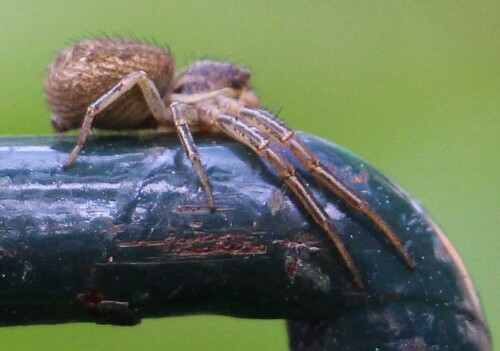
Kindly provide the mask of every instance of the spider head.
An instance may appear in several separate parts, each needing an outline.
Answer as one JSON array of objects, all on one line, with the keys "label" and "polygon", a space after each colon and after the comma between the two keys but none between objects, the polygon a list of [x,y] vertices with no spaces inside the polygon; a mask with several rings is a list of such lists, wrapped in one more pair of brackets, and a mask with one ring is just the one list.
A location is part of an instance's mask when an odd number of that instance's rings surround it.
[{"label": "spider head", "polygon": [[207,92],[217,90],[224,88],[230,88],[234,90],[236,96],[247,105],[254,106],[259,106],[258,97],[251,91],[249,82],[250,76],[250,71],[246,68],[238,66],[225,62],[217,61],[204,60],[197,61],[187,67],[185,71],[176,79],[174,87],[174,93],[179,94],[191,94]]}]

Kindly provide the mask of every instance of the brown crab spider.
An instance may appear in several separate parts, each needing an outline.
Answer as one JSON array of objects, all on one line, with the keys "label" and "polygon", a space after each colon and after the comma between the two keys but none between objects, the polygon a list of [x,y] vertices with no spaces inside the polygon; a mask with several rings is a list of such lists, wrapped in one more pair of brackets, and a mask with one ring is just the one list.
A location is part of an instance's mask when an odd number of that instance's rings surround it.
[{"label": "brown crab spider", "polygon": [[301,204],[331,240],[358,287],[363,287],[363,281],[347,249],[341,239],[331,219],[317,201],[282,149],[288,149],[313,177],[354,209],[362,213],[372,220],[400,255],[408,267],[415,268],[415,263],[394,231],[371,206],[351,191],[330,171],[321,162],[316,154],[288,127],[274,115],[260,108],[258,100],[251,90],[249,84],[250,73],[247,69],[223,62],[209,61],[196,61],[174,80],[174,61],[170,53],[160,48],[136,41],[107,38],[84,40],[62,51],[56,58],[48,70],[45,86],[47,100],[52,112],[52,123],[57,132],[82,127],[77,143],[64,164],[65,169],[71,167],[83,147],[92,127],[107,129],[163,128],[177,133],[184,149],[198,176],[211,210],[215,210],[216,206],[209,181],[192,136],[190,129],[212,132],[222,132],[234,139],[245,144],[267,161],[279,174]]}]

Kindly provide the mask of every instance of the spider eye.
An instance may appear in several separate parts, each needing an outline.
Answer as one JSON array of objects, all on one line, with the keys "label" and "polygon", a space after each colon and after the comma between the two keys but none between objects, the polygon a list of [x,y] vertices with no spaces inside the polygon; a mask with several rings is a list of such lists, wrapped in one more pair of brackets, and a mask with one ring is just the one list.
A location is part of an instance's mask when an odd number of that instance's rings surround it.
[{"label": "spider eye", "polygon": [[181,94],[183,92],[184,88],[184,84],[183,84],[176,86],[173,91],[174,94]]},{"label": "spider eye", "polygon": [[246,83],[243,79],[239,78],[234,78],[236,79],[232,79],[229,83],[229,86],[234,89],[239,90],[243,88],[246,84]]}]

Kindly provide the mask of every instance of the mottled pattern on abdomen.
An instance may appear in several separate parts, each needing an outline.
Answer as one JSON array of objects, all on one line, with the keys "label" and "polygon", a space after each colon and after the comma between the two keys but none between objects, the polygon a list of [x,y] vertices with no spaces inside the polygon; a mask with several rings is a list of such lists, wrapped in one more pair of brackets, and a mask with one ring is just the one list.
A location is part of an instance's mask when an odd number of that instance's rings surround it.
[{"label": "mottled pattern on abdomen", "polygon": [[[171,86],[174,72],[174,61],[171,55],[163,49],[135,41],[111,39],[88,39],[80,42],[62,51],[48,70],[44,87],[47,100],[52,112],[52,119],[54,127],[58,132],[80,127],[88,106],[98,99],[128,74],[135,71],[145,71],[150,79],[154,82],[161,96],[167,94]],[[97,128],[108,129],[129,129],[141,127],[153,127],[149,110],[138,87],[134,87],[131,91],[118,99],[112,106],[96,116],[93,126]]]}]

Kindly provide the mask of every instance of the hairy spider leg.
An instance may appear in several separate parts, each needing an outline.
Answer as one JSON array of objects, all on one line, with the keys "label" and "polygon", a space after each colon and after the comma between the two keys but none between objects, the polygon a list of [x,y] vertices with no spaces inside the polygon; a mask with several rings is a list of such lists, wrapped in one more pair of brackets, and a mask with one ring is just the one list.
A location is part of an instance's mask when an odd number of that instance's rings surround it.
[{"label": "hairy spider leg", "polygon": [[239,117],[273,139],[292,152],[306,169],[311,173],[314,178],[353,208],[362,213],[372,220],[383,233],[389,242],[401,256],[408,267],[414,269],[416,265],[413,259],[407,251],[395,232],[379,214],[365,201],[360,198],[349,189],[329,170],[322,164],[319,158],[303,141],[298,135],[276,116],[264,110],[255,109],[247,107],[243,107],[239,109]]},{"label": "hairy spider leg", "polygon": [[77,143],[64,164],[64,168],[67,169],[71,167],[76,159],[79,153],[85,144],[87,136],[91,133],[92,125],[94,119],[97,114],[103,111],[127,92],[137,85],[141,89],[147,104],[153,115],[157,120],[164,121],[169,118],[167,110],[154,83],[149,79],[144,71],[135,71],[127,75],[119,82],[107,92],[90,105],[87,109],[82,125]]},{"label": "hairy spider leg", "polygon": [[173,102],[170,106],[173,116],[175,126],[183,147],[196,172],[207,197],[208,207],[213,211],[215,211],[215,204],[211,187],[204,166],[202,165],[200,155],[197,149],[188,125],[183,113],[182,109],[186,106],[178,102]]},{"label": "hairy spider leg", "polygon": [[355,264],[328,215],[320,205],[308,189],[306,184],[296,172],[295,168],[285,155],[281,150],[279,145],[266,135],[256,129],[245,121],[234,116],[222,114],[217,117],[216,122],[220,129],[229,136],[247,145],[259,155],[268,161],[278,172],[288,186],[315,221],[327,234],[334,244],[342,259],[345,265],[353,277],[355,283],[359,288],[363,288],[364,284]]}]

